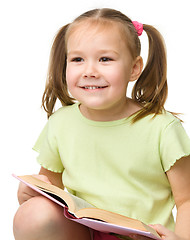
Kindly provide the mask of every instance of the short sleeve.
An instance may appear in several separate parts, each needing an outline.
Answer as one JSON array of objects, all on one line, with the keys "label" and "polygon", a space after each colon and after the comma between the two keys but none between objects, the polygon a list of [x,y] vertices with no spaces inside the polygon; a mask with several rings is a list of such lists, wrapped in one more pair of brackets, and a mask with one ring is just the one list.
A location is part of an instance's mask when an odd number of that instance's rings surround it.
[{"label": "short sleeve", "polygon": [[37,160],[40,165],[48,170],[55,172],[63,172],[63,166],[59,153],[58,146],[55,134],[53,130],[53,127],[50,120],[49,120],[47,124],[45,126],[37,140],[33,148],[33,150],[37,151],[39,154],[37,158]]},{"label": "short sleeve", "polygon": [[160,142],[160,152],[162,164],[165,172],[169,170],[175,163],[178,160],[183,157],[190,155],[190,139],[186,132],[181,123],[178,119],[176,119],[166,126],[162,132]]}]

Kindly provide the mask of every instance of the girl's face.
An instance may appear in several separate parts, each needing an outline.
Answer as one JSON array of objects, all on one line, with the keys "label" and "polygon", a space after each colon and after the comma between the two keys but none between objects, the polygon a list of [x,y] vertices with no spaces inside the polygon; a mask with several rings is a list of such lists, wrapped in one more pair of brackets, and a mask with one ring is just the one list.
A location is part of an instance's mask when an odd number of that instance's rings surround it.
[{"label": "girl's face", "polygon": [[128,82],[134,80],[134,61],[125,43],[122,39],[122,37],[118,27],[115,23],[109,28],[104,28],[101,26],[85,25],[85,22],[82,24],[69,35],[67,43],[67,60],[66,77],[68,89],[72,96],[81,103],[81,109],[85,112],[90,111],[99,112],[103,110],[106,111],[110,111],[121,108],[121,106],[126,107],[126,91]]}]

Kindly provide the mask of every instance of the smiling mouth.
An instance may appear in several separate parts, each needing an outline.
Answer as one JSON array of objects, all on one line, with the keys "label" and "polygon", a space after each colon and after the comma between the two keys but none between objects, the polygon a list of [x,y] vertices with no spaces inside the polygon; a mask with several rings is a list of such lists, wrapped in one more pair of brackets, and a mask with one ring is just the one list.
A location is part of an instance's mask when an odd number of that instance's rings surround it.
[{"label": "smiling mouth", "polygon": [[102,89],[108,87],[106,86],[85,86],[80,88],[93,90],[98,89]]}]

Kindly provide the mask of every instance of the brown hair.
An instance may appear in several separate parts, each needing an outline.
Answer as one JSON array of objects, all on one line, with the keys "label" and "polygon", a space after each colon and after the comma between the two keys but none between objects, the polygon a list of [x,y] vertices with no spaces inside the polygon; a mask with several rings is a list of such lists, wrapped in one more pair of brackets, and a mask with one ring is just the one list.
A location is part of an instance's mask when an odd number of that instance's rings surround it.
[{"label": "brown hair", "polygon": [[[74,103],[74,99],[68,93],[66,81],[66,40],[68,36],[68,32],[72,31],[72,27],[78,23],[85,20],[94,20],[103,22],[108,21],[120,23],[127,37],[127,46],[128,46],[132,56],[134,58],[140,55],[141,47],[140,41],[135,28],[133,25],[131,20],[127,16],[116,10],[105,8],[101,9],[95,9],[84,13],[74,20],[73,23],[63,26],[58,32],[56,36],[51,50],[49,68],[46,87],[42,99],[42,105],[47,113],[48,117],[53,113],[54,108],[57,98],[59,99],[62,105],[71,105]],[[149,51],[147,63],[141,75],[134,85],[132,92],[132,99],[142,105],[143,107],[136,115],[133,121],[138,120],[151,113],[158,114],[162,112],[167,96],[168,91],[166,74],[167,70],[166,55],[165,47],[163,39],[161,35],[153,26],[143,24],[143,30],[147,33],[149,42]]]}]

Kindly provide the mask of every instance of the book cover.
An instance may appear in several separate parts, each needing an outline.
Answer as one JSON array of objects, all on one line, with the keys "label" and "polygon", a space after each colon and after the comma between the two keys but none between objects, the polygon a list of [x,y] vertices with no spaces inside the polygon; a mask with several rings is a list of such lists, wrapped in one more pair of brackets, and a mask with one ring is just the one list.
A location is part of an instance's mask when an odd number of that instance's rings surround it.
[{"label": "book cover", "polygon": [[117,214],[104,210],[95,208],[94,206],[81,199],[80,199],[73,195],[66,192],[64,190],[50,184],[44,182],[30,175],[20,176],[13,174],[14,177],[42,195],[46,197],[57,204],[63,207],[63,213],[66,217],[72,221],[74,221],[84,225],[98,231],[109,233],[114,233],[127,236],[131,234],[137,234],[143,236],[149,237],[151,239],[159,240],[161,239],[154,229],[145,224],[140,221]]}]

